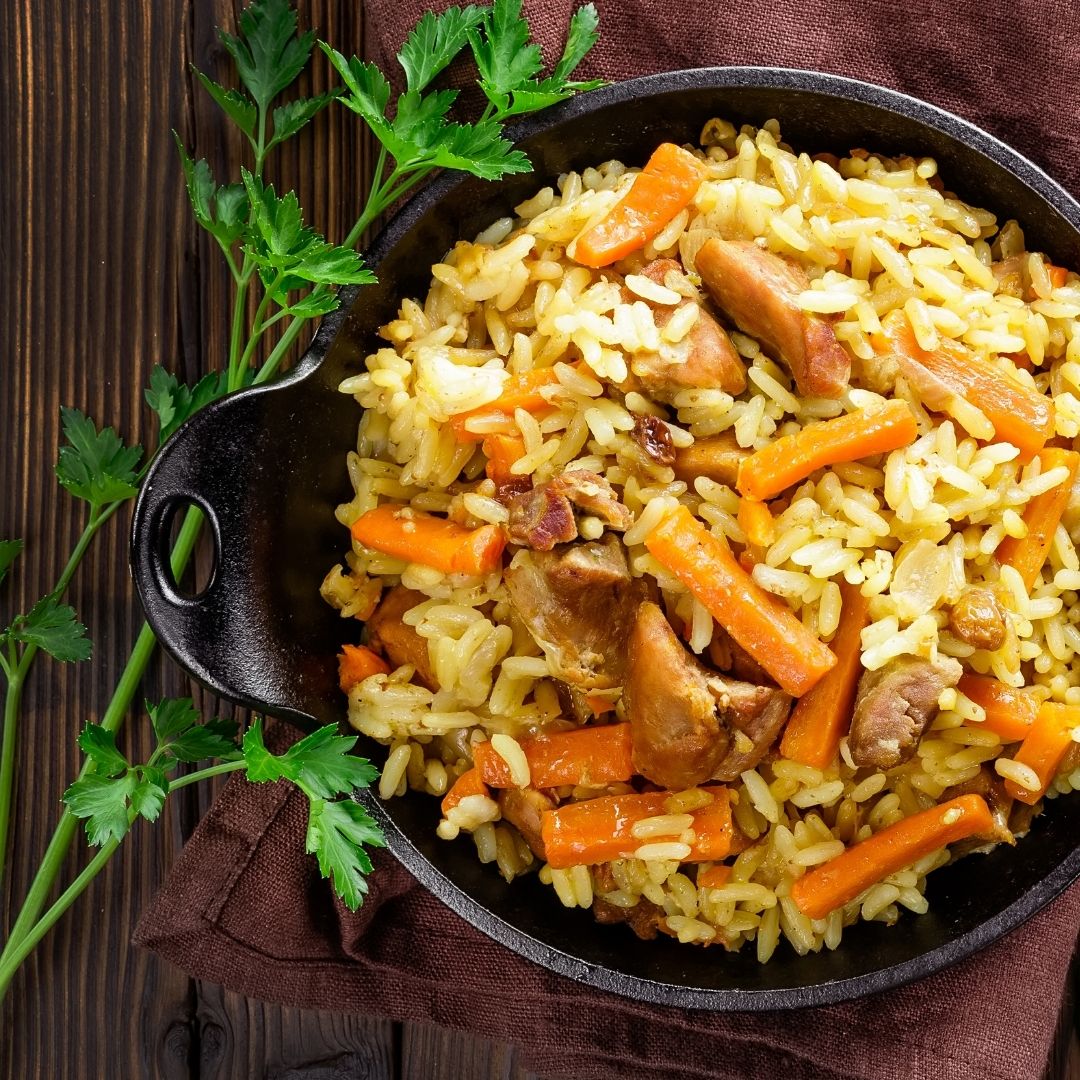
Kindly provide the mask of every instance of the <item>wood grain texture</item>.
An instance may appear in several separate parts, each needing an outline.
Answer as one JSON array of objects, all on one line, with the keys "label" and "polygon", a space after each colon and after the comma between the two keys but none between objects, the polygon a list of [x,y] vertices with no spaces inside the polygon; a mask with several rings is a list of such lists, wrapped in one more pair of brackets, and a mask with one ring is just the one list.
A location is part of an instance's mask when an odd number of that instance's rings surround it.
[{"label": "wood grain texture", "polygon": [[[152,434],[141,393],[153,364],[160,362],[188,381],[224,363],[230,284],[218,251],[189,216],[170,128],[221,176],[236,175],[245,148],[192,78],[189,63],[226,80],[228,67],[213,27],[235,24],[235,5],[225,0],[128,0],[121,2],[10,0],[0,6],[0,363],[0,537],[24,537],[28,551],[0,594],[0,616],[20,611],[51,587],[82,525],[82,510],[57,490],[53,474],[61,404],[78,406],[135,442]],[[121,853],[24,966],[0,1014],[0,1074],[13,1080],[101,1077],[229,1080],[250,1076],[297,1080],[537,1080],[522,1069],[514,1048],[432,1028],[266,1005],[193,980],[129,944],[130,930],[212,797],[207,789],[178,792],[157,827],[137,826]],[[127,571],[127,513],[107,525],[77,576],[69,595],[96,644],[95,657],[84,665],[60,665],[41,657],[29,680],[24,701],[14,848],[3,893],[3,922],[9,926],[57,820],[60,795],[81,764],[74,739],[83,722],[100,717],[142,620]],[[357,213],[372,157],[352,115],[335,108],[281,150],[267,170],[279,187],[295,187],[313,219],[332,238],[341,239]],[[300,0],[301,18],[346,51],[362,52],[363,8],[354,0]],[[194,692],[181,672],[158,657],[142,688],[147,697]],[[1048,1076],[1080,1078],[1074,1027],[1067,1016]],[[151,749],[147,723],[134,715],[120,743],[137,760]],[[318,57],[307,89],[325,89],[328,66]],[[64,870],[68,881],[87,857],[80,847]]]}]

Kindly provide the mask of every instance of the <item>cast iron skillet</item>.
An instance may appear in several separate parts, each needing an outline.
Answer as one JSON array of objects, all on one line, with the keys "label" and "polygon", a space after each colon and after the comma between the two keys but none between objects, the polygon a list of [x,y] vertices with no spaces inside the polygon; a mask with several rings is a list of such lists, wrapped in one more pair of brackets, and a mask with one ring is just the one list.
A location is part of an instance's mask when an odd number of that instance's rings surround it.
[{"label": "cast iron skillet", "polygon": [[[543,113],[516,133],[536,172],[493,185],[446,175],[429,186],[397,215],[369,253],[381,283],[344,293],[340,311],[326,319],[299,366],[277,386],[245,390],[198,413],[164,446],[143,487],[134,518],[133,569],[149,622],[177,661],[215,693],[306,727],[343,718],[344,703],[336,687],[335,653],[358,632],[319,599],[318,584],[347,546],[347,534],[332,516],[334,504],[350,496],[343,457],[355,443],[358,411],[353,400],[334,389],[375,345],[374,329],[392,318],[401,298],[426,292],[430,266],[460,237],[470,237],[561,172],[614,158],[640,164],[661,140],[692,141],[712,115],[759,124],[777,116],[786,140],[800,150],[844,152],[855,146],[936,157],[950,186],[976,204],[1021,221],[1031,249],[1046,251],[1059,265],[1080,266],[1080,206],[1053,181],[1015,151],[951,114],[892,91],[828,75],[779,69],[717,68],[663,74],[610,86]],[[436,839],[437,800],[411,793],[384,805],[369,794],[364,801],[382,824],[392,853],[441,900],[487,934],[538,964],[605,990],[660,1004],[719,1010],[760,1010],[829,1004],[879,991],[928,975],[986,946],[1039,910],[1080,873],[1080,797],[1056,801],[1017,848],[969,858],[931,875],[929,914],[903,917],[895,928],[863,923],[847,930],[839,950],[799,958],[784,944],[767,965],[757,964],[751,947],[735,955],[679,945],[670,939],[639,943],[626,927],[601,927],[587,911],[567,910],[532,876],[510,885],[478,862],[471,842]],[[169,525],[177,510],[192,502],[206,511],[218,554],[211,583],[198,597],[181,596],[167,567]],[[382,761],[382,749],[372,743],[362,749]]]}]

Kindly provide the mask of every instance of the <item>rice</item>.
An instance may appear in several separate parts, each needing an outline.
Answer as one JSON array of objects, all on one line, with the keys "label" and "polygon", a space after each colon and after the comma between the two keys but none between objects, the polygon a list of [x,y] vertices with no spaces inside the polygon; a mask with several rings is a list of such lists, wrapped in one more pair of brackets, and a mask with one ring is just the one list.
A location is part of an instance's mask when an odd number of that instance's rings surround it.
[{"label": "rice", "polygon": [[[575,470],[596,473],[626,510],[624,527],[612,528],[601,507],[576,508],[574,531],[585,542],[617,536],[631,576],[657,601],[688,649],[707,669],[734,662],[709,606],[658,560],[645,541],[681,505],[738,556],[747,541],[737,475],[687,474],[678,458],[717,438],[750,453],[803,428],[897,400],[908,403],[918,432],[910,445],[817,470],[769,502],[773,540],[754,552],[751,579],[827,644],[843,629],[847,591],[858,589],[869,605],[858,658],[866,672],[887,672],[896,662],[958,660],[966,670],[1061,705],[1080,709],[1080,503],[1066,487],[1071,470],[1000,440],[988,412],[957,394],[932,400],[880,345],[889,321],[902,316],[922,350],[965,348],[1010,381],[1053,402],[1055,437],[1080,438],[1080,279],[1069,273],[1063,286],[1043,254],[1027,251],[1021,227],[952,197],[932,158],[888,158],[865,151],[817,160],[786,145],[775,121],[756,128],[715,118],[701,131],[703,180],[693,199],[638,252],[602,271],[575,262],[576,242],[635,183],[636,169],[612,160],[561,177],[437,259],[426,296],[404,299],[362,365],[339,385],[364,411],[346,467],[353,494],[335,510],[346,529],[379,505],[396,504],[406,519],[435,514],[466,530],[512,530],[512,493]],[[413,635],[411,651],[348,689],[348,719],[357,731],[387,747],[377,793],[389,801],[411,790],[445,801],[435,832],[442,841],[471,844],[477,858],[508,881],[533,872],[564,907],[614,911],[686,943],[750,949],[761,963],[787,947],[800,954],[841,947],[845,928],[860,920],[888,923],[927,911],[926,877],[952,857],[945,847],[876,880],[820,920],[802,914],[792,887],[854,845],[993,776],[1028,793],[1080,790],[1080,756],[1067,751],[1048,785],[1017,743],[1004,743],[974,695],[947,686],[911,757],[895,768],[858,767],[855,740],[842,731],[838,750],[822,768],[755,750],[755,741],[734,727],[727,732],[731,752],[747,755],[723,784],[707,779],[670,793],[628,824],[619,858],[559,868],[549,864],[514,801],[518,790],[540,799],[534,811],[641,793],[638,777],[602,782],[587,773],[535,793],[543,766],[526,740],[631,719],[619,683],[569,691],[554,643],[532,632],[511,601],[505,564],[477,577],[443,570],[353,541],[320,590],[344,620],[368,620],[398,585],[411,591],[398,620]],[[711,323],[695,261],[711,237],[751,243],[797,264],[803,273],[793,303],[825,319],[853,363],[851,386],[838,398],[806,396],[769,344],[734,328],[730,340],[745,370],[745,390],[683,382],[662,393],[649,381],[683,372],[692,345]],[[953,626],[952,611],[972,586],[993,591],[1004,613],[1001,642],[988,648]],[[1044,565],[1026,575],[1001,556],[1011,545],[1039,543],[1029,513],[1064,492],[1064,512],[1045,537]],[[473,784],[474,752],[484,742],[505,765],[508,793]],[[707,854],[709,815],[729,806],[733,851]],[[651,458],[639,440],[647,416],[663,425],[671,450]],[[517,380],[537,380],[536,396],[505,410],[496,406]],[[501,439],[513,452],[502,473],[491,452]]]}]

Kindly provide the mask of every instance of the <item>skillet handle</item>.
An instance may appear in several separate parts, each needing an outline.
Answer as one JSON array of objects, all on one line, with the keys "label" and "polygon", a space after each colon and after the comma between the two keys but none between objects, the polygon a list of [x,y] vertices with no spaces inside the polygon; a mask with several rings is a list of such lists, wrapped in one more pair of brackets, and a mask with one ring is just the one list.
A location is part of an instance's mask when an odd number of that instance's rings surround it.
[{"label": "skillet handle", "polygon": [[[308,661],[274,635],[274,614],[285,606],[267,583],[266,567],[276,560],[268,548],[274,524],[267,509],[273,499],[252,494],[253,478],[259,476],[267,448],[264,435],[272,389],[259,388],[238,393],[199,411],[175,433],[157,455],[142,486],[133,517],[131,555],[133,575],[149,623],[164,648],[203,685],[216,694],[259,711],[281,716],[308,730],[315,723],[308,684],[325,685],[327,673],[310,667],[333,662],[333,653],[324,660]],[[170,529],[185,507],[198,508],[212,539],[214,558],[209,584],[196,595],[186,595],[179,587],[170,562]],[[193,548],[192,525],[184,525],[184,540]]]}]

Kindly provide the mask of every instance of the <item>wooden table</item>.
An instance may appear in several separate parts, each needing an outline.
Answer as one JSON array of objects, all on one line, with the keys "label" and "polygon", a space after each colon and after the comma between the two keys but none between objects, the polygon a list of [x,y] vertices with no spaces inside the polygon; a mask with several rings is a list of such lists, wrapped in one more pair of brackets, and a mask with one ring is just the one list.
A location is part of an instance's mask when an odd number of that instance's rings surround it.
[{"label": "wooden table", "polygon": [[[0,612],[18,612],[51,587],[82,525],[82,509],[58,490],[52,470],[59,441],[59,406],[76,406],[137,442],[153,433],[142,393],[152,366],[160,362],[188,383],[224,362],[229,306],[223,261],[190,216],[170,128],[222,175],[235,175],[243,149],[187,67],[223,74],[227,67],[213,27],[235,25],[234,5],[226,0],[129,0],[121,4],[12,0],[0,7],[0,313],[0,411],[5,437],[0,459],[0,537],[23,537],[28,548],[0,598]],[[175,795],[157,826],[138,825],[113,861],[23,968],[4,1005],[0,1029],[0,1063],[5,1077],[321,1077],[471,1080],[523,1078],[514,1048],[413,1025],[266,1005],[194,980],[128,943],[133,924],[209,803],[212,792],[191,787]],[[81,764],[74,737],[85,722],[101,716],[142,620],[127,570],[127,513],[107,525],[76,576],[68,596],[96,644],[91,662],[65,666],[40,657],[26,690],[16,793],[16,839],[4,892],[5,926],[11,921],[57,819],[60,795]],[[343,237],[365,186],[370,151],[350,113],[335,108],[286,147],[270,170],[280,189],[296,186],[303,206],[332,239]],[[302,20],[342,48],[362,54],[362,6],[354,0],[312,0],[301,4]],[[142,689],[146,697],[199,692],[171,662],[156,658]],[[1062,1017],[1062,1038],[1048,1075],[1078,1077],[1071,1011]],[[134,760],[143,760],[151,745],[147,721],[134,714],[120,742]],[[87,859],[81,842],[64,870],[67,881]]]}]

